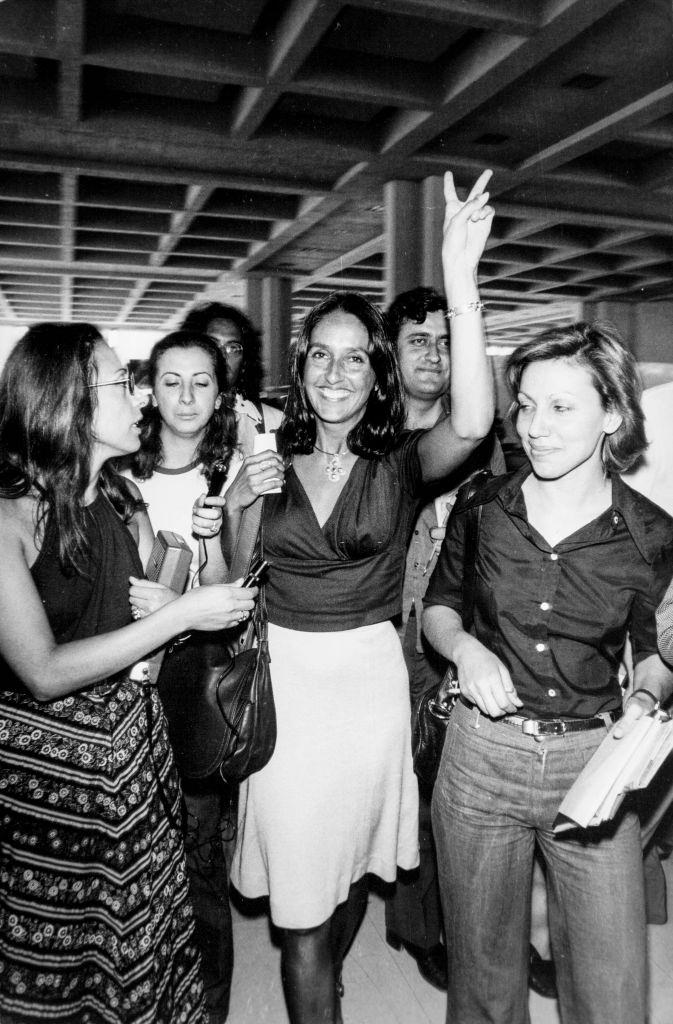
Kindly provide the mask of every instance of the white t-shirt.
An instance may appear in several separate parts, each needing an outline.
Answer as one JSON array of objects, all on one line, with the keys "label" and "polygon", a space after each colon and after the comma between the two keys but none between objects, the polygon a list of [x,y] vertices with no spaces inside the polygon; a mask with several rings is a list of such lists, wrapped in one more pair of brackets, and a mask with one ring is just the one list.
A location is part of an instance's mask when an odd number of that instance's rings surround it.
[{"label": "white t-shirt", "polygon": [[[199,565],[198,537],[192,533],[192,508],[197,498],[207,491],[208,486],[201,463],[193,463],[178,469],[156,468],[149,479],[139,479],[128,470],[123,473],[136,484],[147,507],[148,513],[155,535],[161,530],[171,531],[183,537],[192,550],[189,586]],[[238,453],[233,452],[228,475],[222,493],[226,491],[237,472],[242,461]]]}]

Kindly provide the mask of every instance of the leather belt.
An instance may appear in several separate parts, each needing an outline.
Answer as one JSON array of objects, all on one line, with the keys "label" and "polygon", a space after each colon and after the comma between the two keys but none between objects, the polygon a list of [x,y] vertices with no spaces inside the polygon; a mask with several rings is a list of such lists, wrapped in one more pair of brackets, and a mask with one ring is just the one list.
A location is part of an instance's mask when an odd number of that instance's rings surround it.
[{"label": "leather belt", "polygon": [[560,736],[571,733],[602,728],[607,728],[621,717],[621,711],[613,711],[585,719],[555,719],[549,720],[529,719],[516,715],[510,715],[494,720],[520,729],[525,735],[540,736]]}]

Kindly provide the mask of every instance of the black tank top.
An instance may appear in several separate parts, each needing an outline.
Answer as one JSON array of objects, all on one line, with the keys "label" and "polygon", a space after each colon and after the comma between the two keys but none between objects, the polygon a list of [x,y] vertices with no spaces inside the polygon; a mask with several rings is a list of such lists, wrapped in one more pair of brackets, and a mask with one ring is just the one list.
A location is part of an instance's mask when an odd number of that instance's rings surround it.
[{"label": "black tank top", "polygon": [[[89,553],[79,572],[64,570],[59,561],[57,530],[52,519],[47,523],[43,544],[31,572],[57,643],[64,643],[116,630],[133,621],[129,601],[129,575],[143,577],[144,573],[136,544],[129,532],[105,495],[100,493],[86,511],[85,532],[89,547]],[[24,687],[2,662],[3,674],[2,688],[13,690]]]}]

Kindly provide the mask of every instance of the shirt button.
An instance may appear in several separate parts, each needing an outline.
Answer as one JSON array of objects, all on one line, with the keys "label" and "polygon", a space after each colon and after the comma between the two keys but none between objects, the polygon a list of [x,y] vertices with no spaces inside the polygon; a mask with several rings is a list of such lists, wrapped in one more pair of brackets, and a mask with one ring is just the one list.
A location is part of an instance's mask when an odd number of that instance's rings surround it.
[{"label": "shirt button", "polygon": [[539,643],[535,645],[535,650],[540,653],[545,651],[547,646],[543,643]]},{"label": "shirt button", "polygon": [[544,601],[540,604],[540,609],[544,611],[546,611],[550,610],[551,606],[550,602]]},{"label": "shirt button", "polygon": [[551,688],[546,692],[548,692],[548,696],[553,697],[557,696],[557,692],[555,689]]},{"label": "shirt button", "polygon": [[554,561],[558,560],[559,555],[555,552],[552,552],[550,555],[550,560]]}]

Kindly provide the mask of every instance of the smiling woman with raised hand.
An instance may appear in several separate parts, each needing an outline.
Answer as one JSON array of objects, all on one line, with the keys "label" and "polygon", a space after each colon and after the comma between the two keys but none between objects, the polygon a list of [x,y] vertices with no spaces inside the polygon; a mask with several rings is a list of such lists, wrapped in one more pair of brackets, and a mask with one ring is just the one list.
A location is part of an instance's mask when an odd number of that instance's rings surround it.
[{"label": "smiling woman with raised hand", "polygon": [[[494,411],[493,390],[485,346],[475,271],[493,220],[485,187],[490,174],[485,171],[464,203],[458,200],[450,173],[445,180],[446,212],[443,253],[447,295],[452,309],[452,414],[432,430],[402,434],[403,404],[395,354],[379,311],[357,293],[333,295],[309,312],[292,352],[288,403],[281,431],[284,483],[280,493],[266,495],[263,520],[264,550],[271,564],[266,588],[272,673],[278,724],[277,747],[268,765],[245,782],[240,792],[238,840],[231,881],[246,897],[269,895],[272,921],[282,929],[282,971],[291,1024],[340,1021],[341,964],[365,904],[368,872],[394,882],[398,865],[412,869],[417,862],[417,789],[411,762],[407,672],[392,618],[399,611],[407,539],[424,481],[442,477],[466,458],[490,429]],[[228,515],[252,501],[260,474],[268,471],[283,480],[282,457],[264,452],[248,460],[227,493]]]},{"label": "smiling woman with raised hand", "polygon": [[[673,676],[657,653],[655,611],[673,571],[673,519],[624,483],[618,474],[632,465],[646,446],[636,363],[611,327],[582,323],[552,330],[512,353],[507,371],[517,431],[529,463],[514,474],[493,479],[468,502],[458,498],[426,597],[422,628],[437,650],[457,664],[461,696],[449,723],[432,809],[449,956],[448,1024],[524,1024],[528,1019],[528,969],[531,877],[536,844],[547,866],[551,941],[563,1024],[644,1024],[646,1013],[646,936],[640,827],[636,814],[624,808],[605,826],[556,836],[552,827],[564,796],[611,727],[617,739],[671,694]],[[481,507],[474,605],[474,635],[464,631],[460,615],[467,525],[477,505]],[[634,689],[623,710],[619,671],[627,633],[631,639],[635,665]]]},{"label": "smiling woman with raised hand", "polygon": [[136,489],[108,467],[109,460],[133,453],[140,445],[141,398],[135,393],[133,378],[95,328],[87,324],[40,324],[30,329],[11,351],[0,379],[0,523],[3,539],[3,569],[0,579],[0,1018],[4,1024],[31,1024],[36,1021],[103,1021],[113,1024],[192,1024],[204,1020],[202,990],[179,821],[180,795],[160,702],[139,660],[185,631],[230,628],[253,607],[253,594],[234,587],[214,586],[194,590],[134,623],[129,602],[129,576],[139,577],[153,544],[152,530]]}]

